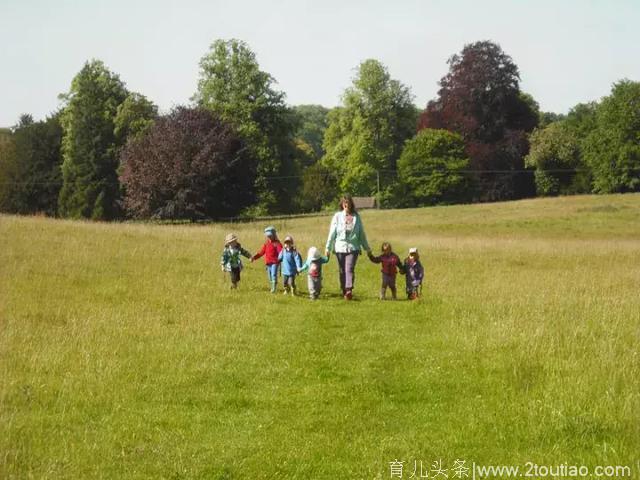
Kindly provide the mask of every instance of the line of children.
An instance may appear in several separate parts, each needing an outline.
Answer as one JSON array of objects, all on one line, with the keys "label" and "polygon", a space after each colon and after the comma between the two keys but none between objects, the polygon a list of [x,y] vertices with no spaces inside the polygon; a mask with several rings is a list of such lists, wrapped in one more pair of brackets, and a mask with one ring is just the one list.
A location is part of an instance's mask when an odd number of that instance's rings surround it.
[{"label": "line of children", "polygon": [[[265,256],[265,267],[267,271],[271,293],[276,293],[279,267],[281,263],[284,287],[284,294],[297,294],[296,276],[303,272],[308,272],[308,283],[309,297],[313,300],[318,298],[322,289],[322,266],[329,262],[329,256],[323,256],[316,247],[309,248],[307,258],[303,265],[291,235],[284,238],[284,246],[278,238],[275,227],[269,225],[264,231],[266,239],[260,250],[253,256],[241,246],[236,235],[231,233],[226,236],[221,261],[222,271],[230,275],[232,289],[237,288],[242,268],[241,255],[253,261]],[[397,298],[396,278],[398,271],[405,275],[407,299],[414,300],[420,296],[424,272],[417,248],[410,248],[408,257],[402,262],[388,242],[383,242],[380,256],[369,253],[369,258],[373,263],[381,264],[382,281],[379,296],[382,301],[386,298],[386,291],[389,287],[393,300]]]}]

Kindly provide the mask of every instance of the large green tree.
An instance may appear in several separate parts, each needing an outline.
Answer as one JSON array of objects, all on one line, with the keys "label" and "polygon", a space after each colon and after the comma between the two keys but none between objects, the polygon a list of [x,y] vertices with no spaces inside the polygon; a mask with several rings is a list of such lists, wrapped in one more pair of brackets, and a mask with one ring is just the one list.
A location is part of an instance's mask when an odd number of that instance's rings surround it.
[{"label": "large green tree", "polygon": [[151,127],[158,115],[158,110],[157,106],[143,95],[132,91],[118,107],[114,121],[114,132],[118,143],[123,145],[128,138],[137,137],[141,135]]},{"label": "large green tree", "polygon": [[293,143],[294,118],[285,103],[285,94],[274,87],[276,82],[270,74],[261,70],[255,55],[245,42],[234,39],[215,41],[200,62],[200,75],[194,100],[201,106],[210,110],[232,124],[252,151],[252,157],[258,159],[256,185],[258,204],[253,213],[266,213],[288,210],[299,183],[298,153]]},{"label": "large green tree", "polygon": [[530,150],[525,160],[526,167],[535,168],[535,179],[537,194],[545,196],[550,195],[584,193],[589,193],[590,189],[589,176],[581,157],[580,148],[580,143],[577,133],[564,121],[549,123],[546,127],[535,129],[530,138]]},{"label": "large green tree", "polygon": [[327,127],[327,118],[329,109],[320,105],[298,105],[293,107],[294,113],[297,118],[297,129],[296,136],[312,147],[315,159],[320,159],[324,154],[323,144],[324,134]]},{"label": "large green tree", "polygon": [[468,177],[464,171],[468,166],[469,160],[465,152],[465,143],[460,135],[444,130],[423,129],[413,138],[407,141],[398,163],[398,171],[400,178],[400,190],[404,199],[401,203],[406,206],[415,206],[430,205],[440,203],[453,203],[468,200],[468,190],[469,184]]},{"label": "large green tree", "polygon": [[119,144],[116,137],[114,121],[119,107],[127,97],[128,92],[118,76],[110,71],[101,61],[93,60],[86,63],[80,72],[74,78],[69,92],[62,97],[66,104],[61,117],[64,132],[63,143],[63,185],[59,199],[59,211],[62,216],[77,218],[88,218],[100,220],[117,218],[121,212],[119,205],[120,190],[117,175],[118,160],[117,155]]},{"label": "large green tree", "polygon": [[347,88],[343,96],[343,105],[334,109],[329,113],[328,124],[324,140],[325,155],[322,162],[340,178],[339,188],[357,195],[372,195],[376,190],[376,172],[381,170],[394,171],[404,143],[409,138],[415,133],[418,113],[409,88],[398,81],[391,78],[387,68],[377,60],[370,59],[360,63],[352,86]]},{"label": "large green tree", "polygon": [[61,171],[61,150],[62,130],[58,114],[54,114],[43,121],[35,122],[30,115],[23,115],[15,128],[11,138],[13,145],[10,151],[13,156],[7,158],[9,169],[5,180],[2,204],[2,210],[23,214],[44,213],[51,216],[56,215],[58,195],[62,184]]},{"label": "large green tree", "polygon": [[595,193],[606,193],[640,191],[640,83],[627,80],[623,80],[614,84],[611,94],[603,99],[596,111],[595,127],[587,137],[584,147],[584,156],[593,173],[593,188]]}]

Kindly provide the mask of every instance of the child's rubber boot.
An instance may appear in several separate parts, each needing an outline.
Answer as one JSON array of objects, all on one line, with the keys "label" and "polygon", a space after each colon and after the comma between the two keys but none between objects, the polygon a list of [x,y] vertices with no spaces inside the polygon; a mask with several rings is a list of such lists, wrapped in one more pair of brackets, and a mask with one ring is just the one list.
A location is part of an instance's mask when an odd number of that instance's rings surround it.
[{"label": "child's rubber boot", "polygon": [[386,299],[386,290],[385,288],[381,288],[379,297],[381,301]]},{"label": "child's rubber boot", "polygon": [[277,282],[273,281],[271,283],[271,288],[270,292],[272,293],[276,293],[276,283]]}]

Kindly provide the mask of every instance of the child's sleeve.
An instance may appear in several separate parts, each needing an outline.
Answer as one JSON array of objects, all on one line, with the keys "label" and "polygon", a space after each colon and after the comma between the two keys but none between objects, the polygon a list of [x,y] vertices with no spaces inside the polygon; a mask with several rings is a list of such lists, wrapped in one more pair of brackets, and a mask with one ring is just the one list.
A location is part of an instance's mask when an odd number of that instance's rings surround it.
[{"label": "child's sleeve", "polygon": [[226,248],[225,248],[222,253],[221,258],[221,262],[220,260],[221,265],[225,265],[227,263],[228,259],[228,253]]},{"label": "child's sleeve", "polygon": [[371,252],[367,252],[368,257],[371,262],[376,263],[381,263],[381,257],[379,256],[374,256]]},{"label": "child's sleeve", "polygon": [[306,261],[298,271],[300,273],[304,272],[304,271],[308,270],[309,266],[309,262]]},{"label": "child's sleeve", "polygon": [[322,256],[320,260],[322,264],[325,264],[329,262],[329,257],[327,256]]},{"label": "child's sleeve", "polygon": [[396,255],[397,263],[399,272],[402,274],[406,274],[406,270],[405,266],[400,258]]},{"label": "child's sleeve", "polygon": [[261,257],[265,254],[266,244],[263,244],[261,249],[255,254],[251,257],[251,260],[255,260]]},{"label": "child's sleeve", "polygon": [[281,263],[283,259],[283,250],[280,250],[279,254],[278,252],[278,257],[277,259],[278,263]]},{"label": "child's sleeve", "polygon": [[245,249],[241,247],[240,249],[240,253],[247,258],[251,258],[251,254]]},{"label": "child's sleeve", "polygon": [[296,253],[295,256],[294,256],[297,269],[300,270],[302,267],[302,262],[301,257],[299,253]]}]

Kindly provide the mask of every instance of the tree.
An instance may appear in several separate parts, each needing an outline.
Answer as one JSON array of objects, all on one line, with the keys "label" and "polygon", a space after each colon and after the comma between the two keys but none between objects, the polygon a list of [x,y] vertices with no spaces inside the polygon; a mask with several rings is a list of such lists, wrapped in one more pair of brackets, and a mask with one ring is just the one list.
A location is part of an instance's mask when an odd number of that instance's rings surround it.
[{"label": "tree", "polygon": [[145,133],[145,131],[151,127],[158,114],[157,106],[147,99],[145,96],[132,91],[118,107],[114,121],[114,133],[118,143],[123,146],[129,137],[136,137]]},{"label": "tree", "polygon": [[437,99],[428,103],[426,110],[421,115],[419,128],[446,129],[460,134],[464,140],[472,169],[484,172],[477,175],[478,199],[485,201],[523,197],[532,194],[532,185],[528,176],[518,175],[517,171],[524,169],[524,157],[528,150],[527,134],[538,124],[537,106],[530,96],[523,95],[519,87],[519,71],[512,59],[495,43],[484,41],[466,45],[460,55],[454,55],[448,60],[449,72],[441,80]]},{"label": "tree", "polygon": [[257,163],[256,189],[259,203],[254,213],[285,211],[289,208],[299,184],[297,177],[299,173],[295,147],[292,142],[293,116],[284,101],[285,95],[274,88],[275,80],[271,75],[261,70],[254,54],[244,42],[233,39],[228,41],[218,40],[211,45],[209,52],[200,60],[200,75],[197,92],[194,98],[197,104],[214,112],[224,120],[232,123],[252,151]]},{"label": "tree", "polygon": [[591,167],[593,174],[593,185],[595,193],[606,193],[640,191],[640,82],[634,82],[627,80],[623,80],[614,84],[610,96],[604,98],[596,111],[595,127],[588,136],[585,142],[584,154],[586,163]]},{"label": "tree", "polygon": [[327,129],[325,133],[324,146],[326,153],[322,160],[323,164],[340,177],[339,188],[357,195],[372,195],[376,189],[376,171],[385,170],[394,171],[405,140],[411,137],[415,132],[417,113],[410,90],[398,81],[391,78],[385,66],[376,60],[370,59],[360,64],[352,86],[346,90],[343,96],[343,106],[334,109],[329,113]]},{"label": "tree", "polygon": [[468,196],[467,191],[469,184],[463,170],[468,167],[469,161],[465,153],[464,141],[460,135],[444,130],[423,129],[413,138],[406,142],[401,156],[398,162],[398,172],[406,193],[406,206],[418,206],[442,203],[452,203],[465,200]]},{"label": "tree", "polygon": [[300,195],[299,205],[299,209],[304,212],[319,211],[325,206],[334,201],[338,194],[337,187],[337,180],[333,172],[323,165],[322,163],[318,162],[305,169],[303,175],[303,184]]},{"label": "tree", "polygon": [[589,193],[590,189],[590,178],[581,159],[579,139],[573,130],[564,121],[551,123],[547,127],[535,129],[530,138],[531,147],[529,153],[525,159],[525,163],[527,167],[535,168],[535,180],[537,193],[542,196],[564,194]]},{"label": "tree", "polygon": [[61,150],[62,130],[59,119],[59,114],[55,114],[43,121],[35,122],[29,114],[21,116],[20,122],[15,128],[12,136],[13,170],[6,180],[6,187],[4,199],[4,210],[14,213],[24,214],[43,213],[52,216],[56,214],[58,195],[62,184],[61,169]]},{"label": "tree", "polygon": [[18,165],[16,161],[15,149],[15,145],[12,134],[11,129],[2,129],[0,132],[0,211],[10,213],[16,212],[16,208],[13,201],[17,178],[19,177]]},{"label": "tree", "polygon": [[327,117],[330,110],[320,105],[299,105],[293,107],[293,111],[297,119],[298,127],[296,136],[312,147],[314,153],[313,157],[314,161],[321,158],[324,154],[324,150],[322,145],[325,131],[327,127]]},{"label": "tree", "polygon": [[175,219],[212,219],[237,215],[241,210],[255,201],[252,186],[255,180],[255,160],[251,158],[251,151],[230,124],[208,110],[197,108],[177,107],[169,115],[158,118],[145,134],[131,139],[122,150],[121,156],[123,171],[120,178],[126,190],[124,205],[129,215],[136,218]]},{"label": "tree", "polygon": [[562,114],[558,114],[553,112],[539,112],[539,117],[538,128],[544,128],[552,123],[562,121],[566,119],[566,115]]},{"label": "tree", "polygon": [[119,196],[119,187],[116,170],[118,165],[117,150],[120,145],[116,137],[114,121],[119,107],[127,97],[127,92],[123,83],[116,74],[109,71],[101,61],[93,60],[86,63],[80,72],[73,79],[69,93],[61,97],[66,104],[61,117],[64,134],[62,145],[63,155],[63,163],[62,167],[63,183],[59,199],[59,211],[62,216],[77,218],[81,217],[102,220],[114,219],[120,215]]}]

